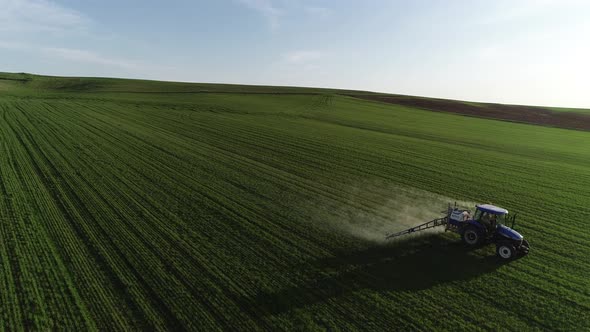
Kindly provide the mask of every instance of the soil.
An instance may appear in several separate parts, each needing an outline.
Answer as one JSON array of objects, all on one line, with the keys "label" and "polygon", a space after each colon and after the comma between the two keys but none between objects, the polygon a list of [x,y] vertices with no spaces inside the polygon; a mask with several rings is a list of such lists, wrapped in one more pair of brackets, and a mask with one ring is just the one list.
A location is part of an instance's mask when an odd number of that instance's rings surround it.
[{"label": "soil", "polygon": [[460,114],[470,116],[503,120],[508,121],[563,128],[590,131],[590,114],[584,114],[569,112],[556,112],[542,107],[485,103],[470,104],[460,101],[441,99],[424,98],[407,96],[385,95],[368,95],[352,94],[348,96],[358,98],[423,109],[427,110]]}]

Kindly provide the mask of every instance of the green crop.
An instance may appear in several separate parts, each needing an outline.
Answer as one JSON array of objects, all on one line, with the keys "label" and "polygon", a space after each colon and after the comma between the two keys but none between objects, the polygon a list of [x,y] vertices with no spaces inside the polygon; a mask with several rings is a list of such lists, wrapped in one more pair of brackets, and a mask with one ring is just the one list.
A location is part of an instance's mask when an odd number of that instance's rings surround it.
[{"label": "green crop", "polygon": [[[240,330],[324,329],[347,330],[431,330],[438,329],[583,330],[590,329],[590,233],[587,228],[590,211],[590,133],[443,114],[355,99],[333,90],[173,83],[106,79],[57,78],[2,73],[0,81],[0,326],[8,330],[26,329],[113,330],[139,329]],[[352,223],[359,230],[371,228],[377,221],[399,227],[386,208],[395,205],[402,191],[412,191],[418,208],[430,200],[421,200],[421,193],[499,205],[519,214],[516,227],[532,245],[530,256],[504,264],[496,260],[492,246],[468,251],[454,234],[433,234],[390,244],[378,243],[349,230]],[[438,211],[444,206],[423,206]]]}]

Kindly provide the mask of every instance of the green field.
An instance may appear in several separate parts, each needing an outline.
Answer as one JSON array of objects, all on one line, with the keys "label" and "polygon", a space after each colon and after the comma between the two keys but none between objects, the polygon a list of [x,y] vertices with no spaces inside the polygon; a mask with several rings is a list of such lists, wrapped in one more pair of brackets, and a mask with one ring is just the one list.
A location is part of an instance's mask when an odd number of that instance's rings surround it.
[{"label": "green field", "polygon": [[[355,99],[331,90],[172,83],[103,79],[75,79],[3,74],[0,80],[0,265],[0,326],[7,330],[29,329],[110,330],[146,329],[197,330],[414,330],[590,330],[590,133],[439,113]],[[532,245],[530,255],[503,265],[495,258],[493,246],[468,251],[455,234],[437,233],[392,243],[379,242],[380,232],[400,230],[408,223],[444,209],[444,199],[494,203],[519,214],[517,228]]]},{"label": "green field", "polygon": [[585,114],[590,113],[590,109],[572,108],[554,107],[551,108],[551,110],[558,112],[578,113],[582,114],[587,113]]}]

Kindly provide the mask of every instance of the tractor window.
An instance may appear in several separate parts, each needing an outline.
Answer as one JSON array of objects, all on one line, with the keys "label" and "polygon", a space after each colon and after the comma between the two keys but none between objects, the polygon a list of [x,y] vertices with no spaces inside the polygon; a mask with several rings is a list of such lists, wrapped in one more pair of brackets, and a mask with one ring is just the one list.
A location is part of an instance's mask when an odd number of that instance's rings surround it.
[{"label": "tractor window", "polygon": [[482,215],[482,211],[478,209],[477,209],[474,215],[473,221],[474,220],[479,221]]},{"label": "tractor window", "polygon": [[497,215],[496,218],[496,223],[499,224],[504,224],[505,222],[505,215],[501,214],[503,215]]}]

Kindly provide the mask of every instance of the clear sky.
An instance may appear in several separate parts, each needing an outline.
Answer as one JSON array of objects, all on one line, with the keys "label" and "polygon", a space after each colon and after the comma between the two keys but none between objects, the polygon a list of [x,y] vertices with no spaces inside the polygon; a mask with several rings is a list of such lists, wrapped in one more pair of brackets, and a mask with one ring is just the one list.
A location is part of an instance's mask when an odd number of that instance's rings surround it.
[{"label": "clear sky", "polygon": [[0,0],[0,71],[37,73],[53,75],[127,77],[181,81],[331,87],[481,101],[590,108],[590,1],[548,0],[430,0],[387,1],[383,0],[212,0],[208,1],[188,0]]}]

